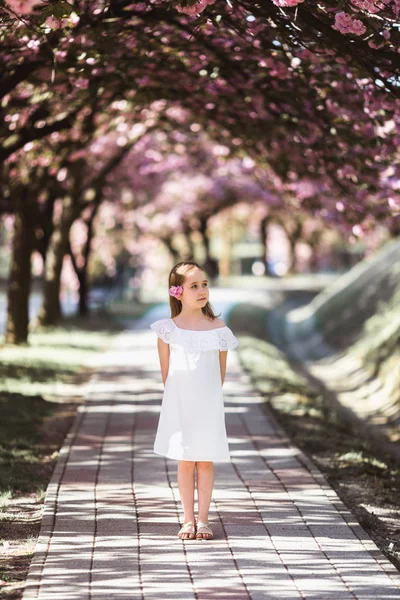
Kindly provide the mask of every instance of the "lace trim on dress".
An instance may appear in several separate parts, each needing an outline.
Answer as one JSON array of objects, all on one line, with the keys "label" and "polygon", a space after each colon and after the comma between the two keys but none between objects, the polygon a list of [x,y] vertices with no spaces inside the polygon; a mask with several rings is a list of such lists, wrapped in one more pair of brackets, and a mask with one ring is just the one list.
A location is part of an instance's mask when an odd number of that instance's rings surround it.
[{"label": "lace trim on dress", "polygon": [[172,333],[174,329],[174,324],[171,319],[164,318],[156,321],[149,326],[157,335],[159,337],[166,343],[170,343]]},{"label": "lace trim on dress", "polygon": [[236,348],[240,344],[229,327],[225,326],[225,327],[216,330],[219,337],[220,350],[227,350]]},{"label": "lace trim on dress", "polygon": [[200,331],[179,329],[171,318],[164,318],[153,323],[149,326],[163,341],[172,345],[182,345],[187,352],[194,352],[212,350],[217,350],[226,351],[235,348],[240,344],[229,327],[225,326],[217,329]]}]

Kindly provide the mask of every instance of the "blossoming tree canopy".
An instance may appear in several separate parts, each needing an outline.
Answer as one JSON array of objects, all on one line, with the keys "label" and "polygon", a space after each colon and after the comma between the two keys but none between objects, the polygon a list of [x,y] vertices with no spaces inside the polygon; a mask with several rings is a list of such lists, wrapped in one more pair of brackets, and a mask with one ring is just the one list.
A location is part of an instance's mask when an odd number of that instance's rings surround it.
[{"label": "blossoming tree canopy", "polygon": [[[226,0],[234,12],[235,6],[250,10],[251,16],[266,14],[263,10],[272,14],[271,3],[283,11],[287,9],[299,8],[305,12],[311,11],[342,34],[352,34],[360,37],[370,29],[380,29],[385,40],[390,40],[390,28],[395,25],[400,13],[400,0],[390,0],[386,2],[374,0],[352,0],[343,2],[339,7],[337,2],[324,1],[319,3],[312,2],[308,0],[268,0],[262,3],[258,2],[246,2],[231,0]],[[215,4],[217,0],[171,0],[171,4],[175,7],[177,11],[193,17],[197,17],[210,6]],[[299,21],[301,23],[303,14],[296,11],[294,18],[295,20],[300,14]],[[287,16],[291,18],[289,10]]]},{"label": "blossoming tree canopy", "polygon": [[[374,64],[393,66],[400,55],[392,50],[393,36],[389,38],[387,48],[373,49],[359,36],[342,35],[334,27],[333,6],[323,12],[320,4],[311,12],[311,4],[306,0],[296,7],[278,6],[270,0],[261,3],[238,0],[208,2],[198,17],[174,10],[176,6],[186,9],[194,3],[152,2],[113,1],[103,6],[95,2],[73,5],[63,2],[31,4],[31,11],[15,26],[16,17],[8,14],[9,32],[2,54],[8,68],[0,80],[6,118],[0,129],[3,159],[13,163],[21,151],[27,153],[38,140],[65,136],[67,145],[72,138],[84,139],[85,127],[97,128],[101,122],[110,123],[110,110],[116,103],[133,124],[141,109],[159,100],[171,108],[178,106],[192,113],[192,127],[203,128],[215,139],[251,155],[264,169],[268,166],[282,181],[296,189],[313,179],[316,192],[302,198],[309,211],[321,205],[315,197],[322,191],[331,198],[329,212],[339,211],[355,224],[367,210],[383,216],[388,207],[397,206],[395,183],[399,176],[399,167],[395,157],[400,144],[399,110],[392,93],[376,84],[379,76],[390,91],[397,90],[392,75]],[[389,8],[379,14],[386,18]]]},{"label": "blossoming tree canopy", "polygon": [[183,18],[178,25],[196,36],[199,30],[211,25],[216,36],[225,28],[232,32],[241,33],[246,30],[251,31],[255,42],[260,41],[256,31],[265,33],[264,24],[274,39],[288,44],[292,51],[298,45],[319,53],[332,52],[350,64],[356,64],[372,77],[383,83],[396,94],[400,61],[399,51],[400,33],[398,23],[400,12],[400,0],[344,0],[339,4],[334,0],[323,0],[317,3],[311,0],[266,0],[259,2],[252,0],[150,0],[132,3],[128,0],[111,0],[103,5],[96,0],[92,0],[84,5],[63,0],[50,3],[42,0],[6,0],[4,11],[24,21],[43,18],[50,29],[68,26],[68,15],[72,12],[79,18],[83,16],[93,18],[97,25],[110,17],[125,21],[146,12],[153,30],[166,21],[173,23],[173,13]]}]

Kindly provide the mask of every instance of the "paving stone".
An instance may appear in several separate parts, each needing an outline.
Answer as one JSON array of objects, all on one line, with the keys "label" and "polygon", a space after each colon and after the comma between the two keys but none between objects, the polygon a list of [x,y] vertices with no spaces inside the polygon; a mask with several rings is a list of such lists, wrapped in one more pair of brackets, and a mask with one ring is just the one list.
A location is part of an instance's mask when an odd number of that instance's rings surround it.
[{"label": "paving stone", "polygon": [[181,540],[176,536],[183,518],[177,483],[177,462],[154,454],[152,450],[163,391],[153,334],[144,322],[144,330],[127,331],[119,335],[111,349],[100,358],[98,371],[87,385],[85,405],[79,407],[75,421],[64,443],[47,492],[41,528],[22,600],[162,600],[209,600],[305,600],[400,600],[399,574],[362,529],[312,462],[293,446],[272,416],[240,366],[235,352],[230,352],[224,391],[227,430],[232,461],[228,463],[215,463],[215,482],[209,518],[215,534],[212,540]]}]

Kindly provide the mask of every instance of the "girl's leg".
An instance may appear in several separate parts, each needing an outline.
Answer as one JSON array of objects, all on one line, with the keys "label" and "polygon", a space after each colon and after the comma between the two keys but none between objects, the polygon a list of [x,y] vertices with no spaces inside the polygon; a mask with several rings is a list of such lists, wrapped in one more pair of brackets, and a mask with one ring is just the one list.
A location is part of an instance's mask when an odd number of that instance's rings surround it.
[{"label": "girl's leg", "polygon": [[[195,524],[194,507],[194,491],[195,487],[194,478],[194,473],[195,461],[178,460],[177,478],[178,482],[179,491],[184,513],[184,523],[191,521]],[[190,533],[183,533],[182,538],[186,539],[190,537]]]},{"label": "girl's leg", "polygon": [[[214,482],[214,465],[212,461],[196,461],[197,477],[198,507],[198,521],[208,523],[208,515],[212,494]],[[209,534],[203,534],[203,537],[210,537]]]}]

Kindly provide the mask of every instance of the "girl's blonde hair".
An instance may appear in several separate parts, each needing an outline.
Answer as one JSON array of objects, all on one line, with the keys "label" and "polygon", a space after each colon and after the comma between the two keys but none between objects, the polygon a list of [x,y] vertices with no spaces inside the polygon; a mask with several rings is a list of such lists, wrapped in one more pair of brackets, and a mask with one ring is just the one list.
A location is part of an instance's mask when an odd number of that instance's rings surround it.
[{"label": "girl's blonde hair", "polygon": [[[183,261],[176,264],[171,270],[169,276],[169,282],[168,289],[172,286],[182,286],[188,273],[196,267],[205,273],[206,273],[203,267],[195,261]],[[182,302],[173,296],[169,296],[171,314],[171,318],[176,316],[182,311]],[[204,315],[213,320],[221,315],[215,315],[209,301],[207,301],[206,305],[201,309]]]}]

